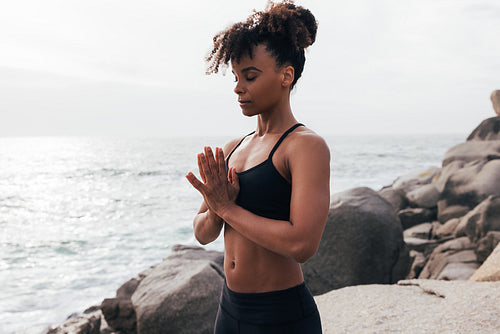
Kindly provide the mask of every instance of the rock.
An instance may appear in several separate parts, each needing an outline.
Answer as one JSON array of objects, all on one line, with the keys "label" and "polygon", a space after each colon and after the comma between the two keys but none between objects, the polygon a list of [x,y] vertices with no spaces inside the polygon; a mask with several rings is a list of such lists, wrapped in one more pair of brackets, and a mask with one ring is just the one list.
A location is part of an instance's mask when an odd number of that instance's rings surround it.
[{"label": "rock", "polygon": [[491,231],[486,234],[486,236],[479,240],[476,247],[475,251],[478,262],[482,263],[492,252],[495,248],[500,242],[500,232],[496,231]]},{"label": "rock", "polygon": [[306,282],[314,295],[351,285],[378,283],[393,283],[407,276],[410,261],[408,251],[404,246],[401,225],[390,204],[370,188],[355,188],[344,192],[333,195],[327,222],[317,253],[302,266]]},{"label": "rock", "polygon": [[500,282],[485,282],[418,280],[400,281],[397,285],[368,285],[348,287],[315,297],[321,315],[323,334],[336,334],[351,333],[362,334],[385,333],[411,334],[420,333],[498,333],[500,314],[498,303],[500,299]]},{"label": "rock", "polygon": [[485,236],[489,231],[500,231],[500,196],[490,196],[482,202],[465,216],[462,219],[459,226],[463,224],[465,225],[465,234],[474,242],[475,242]]},{"label": "rock", "polygon": [[440,197],[440,193],[439,192],[434,184],[430,183],[431,184],[424,185],[415,189],[411,191],[406,195],[411,206],[424,208],[428,208],[428,209],[436,207],[438,201]]},{"label": "rock", "polygon": [[199,247],[175,247],[173,253],[156,266],[140,283],[131,298],[137,317],[137,330],[138,334],[173,333],[179,334],[188,333],[212,333],[219,302],[220,293],[224,283],[223,266],[223,253],[206,251]]},{"label": "rock", "polygon": [[460,222],[460,218],[454,218],[449,220],[445,223],[438,226],[433,230],[432,234],[432,238],[436,239],[440,239],[452,236],[454,236],[455,231],[457,227]]},{"label": "rock", "polygon": [[122,285],[117,291],[116,298],[108,298],[103,300],[100,307],[108,325],[112,328],[126,334],[133,334],[137,332],[136,325],[136,314],[130,298],[141,281],[137,278],[133,278]]},{"label": "rock", "polygon": [[422,252],[426,256],[430,255],[436,247],[445,242],[452,240],[452,237],[446,238],[447,239],[435,240],[428,240],[417,238],[416,238],[409,237],[404,239],[406,244],[410,250],[410,251],[413,250],[418,252]]},{"label": "rock", "polygon": [[431,223],[424,223],[422,224],[416,225],[408,229],[403,232],[403,235],[405,239],[409,238],[413,238],[426,239],[426,240],[431,239],[433,224]]},{"label": "rock", "polygon": [[441,222],[446,222],[452,219],[456,219],[462,217],[470,211],[470,210],[469,206],[459,205],[448,205],[447,201],[446,200],[442,200],[438,202],[438,208],[437,219]]},{"label": "rock", "polygon": [[378,191],[379,195],[390,203],[394,209],[395,214],[396,213],[407,206],[408,205],[408,201],[405,196],[404,192],[401,190],[394,190],[391,185],[387,187],[385,187]]},{"label": "rock", "polygon": [[413,190],[421,186],[431,183],[435,175],[439,172],[439,168],[435,167],[423,170],[419,170],[411,172],[396,179],[392,185],[392,188],[397,191],[400,190],[406,195]]},{"label": "rock", "polygon": [[[472,209],[489,196],[500,196],[500,160],[486,161],[478,161],[467,164],[462,168],[455,171],[447,180],[444,188],[441,194],[441,198],[438,204],[438,219],[443,222],[452,218],[458,218],[464,208]],[[450,214],[451,207],[461,208]]]},{"label": "rock", "polygon": [[494,91],[493,91],[490,97],[492,102],[493,108],[496,114],[499,115],[500,115],[500,90],[496,90]]},{"label": "rock", "polygon": [[423,253],[415,251],[416,250],[411,250],[410,253],[410,258],[412,259],[412,263],[410,271],[406,279],[410,279],[417,278],[424,267],[427,260]]},{"label": "rock", "polygon": [[477,271],[471,276],[469,280],[474,281],[482,282],[487,281],[500,281],[500,243],[490,255]]},{"label": "rock", "polygon": [[82,315],[75,315],[71,316],[62,324],[56,327],[50,328],[44,334],[100,334],[101,322],[102,314],[100,310],[96,307],[94,311],[85,313]]},{"label": "rock", "polygon": [[445,167],[450,163],[458,160],[467,163],[475,161],[488,161],[500,158],[500,140],[479,141],[475,140],[471,140],[457,145],[449,149],[445,154],[442,162],[442,166]]},{"label": "rock", "polygon": [[430,222],[436,219],[436,212],[437,211],[423,208],[408,208],[402,210],[398,212],[398,216],[401,222],[403,230],[405,230],[416,225],[421,224],[426,222]]},{"label": "rock", "polygon": [[493,140],[500,140],[500,115],[495,117],[489,118],[485,120],[468,136],[467,141],[474,140],[480,140],[484,141]]},{"label": "rock", "polygon": [[434,279],[457,280],[467,280],[479,266],[474,251],[474,246],[466,236],[448,241],[435,248],[419,276],[420,279]]}]

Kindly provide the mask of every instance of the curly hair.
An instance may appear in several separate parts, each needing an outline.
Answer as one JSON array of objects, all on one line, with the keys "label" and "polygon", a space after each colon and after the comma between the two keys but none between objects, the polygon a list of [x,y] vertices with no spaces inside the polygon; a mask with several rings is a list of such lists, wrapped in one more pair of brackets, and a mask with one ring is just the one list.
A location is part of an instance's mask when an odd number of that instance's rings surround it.
[{"label": "curly hair", "polygon": [[227,67],[231,60],[239,62],[242,56],[247,55],[252,59],[254,47],[260,44],[264,44],[269,52],[275,57],[277,66],[290,65],[294,68],[295,76],[291,87],[292,89],[304,70],[305,54],[304,49],[313,44],[316,38],[317,22],[314,16],[308,9],[295,5],[292,0],[286,0],[280,3],[268,2],[265,11],[255,11],[245,22],[236,23],[214,36],[213,41],[213,49],[206,58],[208,65],[207,74],[217,73],[221,67]]}]

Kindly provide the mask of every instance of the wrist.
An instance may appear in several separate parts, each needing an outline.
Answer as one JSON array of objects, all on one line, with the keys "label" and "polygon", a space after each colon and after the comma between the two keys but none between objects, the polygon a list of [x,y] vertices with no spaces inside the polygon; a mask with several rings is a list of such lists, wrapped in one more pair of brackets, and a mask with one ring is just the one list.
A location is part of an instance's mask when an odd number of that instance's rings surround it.
[{"label": "wrist", "polygon": [[216,214],[216,213],[209,209],[207,211],[207,218],[211,221],[217,224],[223,223],[222,222],[222,218]]},{"label": "wrist", "polygon": [[235,203],[231,203],[226,205],[219,210],[219,216],[222,220],[227,222],[228,221],[230,216],[233,209],[236,205]]}]

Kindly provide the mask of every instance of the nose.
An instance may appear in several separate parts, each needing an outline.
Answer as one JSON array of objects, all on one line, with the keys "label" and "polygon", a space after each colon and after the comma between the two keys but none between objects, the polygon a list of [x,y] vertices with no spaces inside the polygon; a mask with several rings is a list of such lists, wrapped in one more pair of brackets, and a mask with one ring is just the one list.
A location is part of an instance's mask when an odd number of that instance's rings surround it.
[{"label": "nose", "polygon": [[245,92],[244,91],[244,90],[242,86],[241,81],[237,81],[235,86],[234,91],[237,95],[239,95]]}]

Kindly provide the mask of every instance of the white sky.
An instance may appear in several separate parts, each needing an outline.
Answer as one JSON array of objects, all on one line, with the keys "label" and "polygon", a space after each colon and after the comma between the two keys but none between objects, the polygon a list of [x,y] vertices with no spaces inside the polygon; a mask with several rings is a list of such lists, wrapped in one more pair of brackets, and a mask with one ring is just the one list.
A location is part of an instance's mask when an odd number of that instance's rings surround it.
[{"label": "white sky", "polygon": [[[204,57],[211,47],[211,37],[230,24],[245,19],[253,8],[264,9],[267,0],[200,0],[183,1],[162,0],[0,0],[0,136],[77,135],[103,135],[154,136],[217,134],[238,136],[254,129],[255,120],[243,117],[233,92],[233,75],[205,75]],[[482,119],[495,116],[488,96],[495,89],[500,89],[500,1],[496,0],[304,0],[295,2],[310,9],[319,21],[317,41],[308,51],[305,71],[292,96],[292,107],[297,118],[321,134],[408,133],[469,133]]]}]

